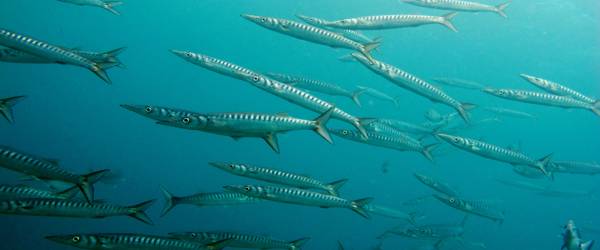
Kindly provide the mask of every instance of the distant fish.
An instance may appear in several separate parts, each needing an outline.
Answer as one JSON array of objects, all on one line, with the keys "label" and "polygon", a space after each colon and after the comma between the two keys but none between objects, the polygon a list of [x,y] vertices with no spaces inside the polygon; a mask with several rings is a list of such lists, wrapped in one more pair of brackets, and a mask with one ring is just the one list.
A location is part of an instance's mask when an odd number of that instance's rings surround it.
[{"label": "distant fish", "polygon": [[332,117],[339,120],[349,123],[355,127],[366,137],[366,133],[363,126],[366,121],[360,119],[336,107],[332,104],[296,87],[276,81],[258,73],[223,60],[196,53],[172,50],[173,53],[187,61],[194,64],[215,72],[241,80],[248,82],[254,86],[289,102],[300,106],[315,112],[323,113],[333,108]]},{"label": "distant fish", "polygon": [[338,240],[337,242],[338,246],[338,250],[345,250],[345,247],[344,247],[342,242]]},{"label": "distant fish", "polygon": [[392,208],[378,205],[372,205],[370,204],[366,206],[366,210],[371,214],[373,214],[390,218],[403,220],[407,222],[412,224],[416,224],[418,214],[416,213],[409,213]]},{"label": "distant fish", "polygon": [[575,225],[573,220],[569,220],[564,228],[565,230],[563,234],[562,233],[563,239],[563,245],[561,246],[561,250],[591,250],[595,242],[593,240],[585,242],[582,240],[578,229]]},{"label": "distant fish", "polygon": [[250,185],[242,186],[225,186],[224,188],[229,191],[235,192],[253,197],[277,202],[301,205],[325,208],[348,208],[365,218],[370,218],[365,206],[371,202],[372,198],[367,198],[351,201],[339,197],[301,189],[275,186],[254,186]]},{"label": "distant fish", "polygon": [[377,123],[381,123],[392,127],[400,131],[412,134],[421,136],[430,135],[434,135],[439,130],[443,127],[433,128],[416,124],[400,120],[394,119],[386,119],[378,118],[371,124]]},{"label": "distant fish", "polygon": [[360,102],[359,97],[365,90],[360,89],[353,91],[348,90],[336,84],[301,77],[282,74],[274,73],[267,73],[266,75],[271,78],[278,81],[306,90],[319,92],[330,95],[335,96],[341,96],[349,98],[353,101],[356,105],[361,106]]},{"label": "distant fish", "polygon": [[554,82],[544,79],[524,74],[519,75],[527,81],[541,89],[555,95],[571,97],[577,100],[592,104],[596,103],[598,100],[592,98],[558,83]]},{"label": "distant fish", "polygon": [[387,231],[377,238],[384,238],[388,235],[393,234],[408,238],[422,240],[431,240],[438,241],[440,245],[442,243],[439,241],[444,241],[450,239],[462,239],[462,237],[465,232],[465,226],[468,216],[465,216],[463,220],[460,224],[434,224],[415,226],[409,227],[404,229],[396,228]]},{"label": "distant fish", "polygon": [[[170,119],[156,118],[158,124],[186,129],[203,131],[210,133],[228,136],[237,139],[247,137],[255,137],[262,138],[275,152],[280,153],[277,134],[295,130],[313,130],[328,142],[333,143],[328,131],[325,126],[334,109],[332,109],[313,120],[306,120],[292,117],[285,115],[275,115],[260,113],[215,113],[209,114],[193,113],[186,113],[186,111],[173,112],[169,114]],[[121,105],[122,107],[152,119],[155,119],[153,113],[146,115],[146,105],[142,111],[140,105]],[[170,108],[163,108],[159,107],[158,110],[175,110]]]},{"label": "distant fish", "polygon": [[507,16],[503,10],[511,3],[511,1],[501,4],[497,6],[493,6],[479,3],[459,0],[400,0],[403,2],[418,6],[438,9],[458,11],[477,12],[493,12],[498,14],[507,19]]},{"label": "distant fish", "polygon": [[349,180],[343,179],[329,183],[325,183],[310,177],[291,173],[275,169],[253,166],[245,164],[223,163],[212,162],[210,165],[235,175],[251,178],[276,184],[278,184],[305,189],[317,189],[325,191],[331,195],[338,196],[339,189]]},{"label": "distant fish", "polygon": [[291,241],[287,241],[276,239],[266,235],[246,234],[234,232],[216,232],[187,232],[169,233],[169,236],[173,238],[206,244],[210,244],[224,240],[229,240],[226,247],[237,248],[264,249],[280,249],[299,250],[311,239],[307,237]]},{"label": "distant fish", "polygon": [[323,19],[302,15],[295,15],[300,19],[306,23],[310,25],[318,27],[333,32],[341,34],[347,38],[363,44],[370,44],[374,43],[381,42],[381,38],[377,38],[373,39],[360,32],[355,30],[343,29],[336,29],[329,27],[325,25],[328,21]]},{"label": "distant fish", "polygon": [[[17,50],[13,49],[6,48],[4,49],[0,49],[0,61],[4,62],[19,63],[45,64],[56,63],[56,62],[49,58],[40,57]],[[127,48],[123,47],[112,50],[104,52],[100,52],[86,51],[71,49],[70,51],[84,57],[97,63],[104,64],[115,64],[114,66],[124,67],[118,56]]]},{"label": "distant fish", "polygon": [[421,153],[427,159],[432,162],[434,161],[431,151],[439,144],[424,145],[419,141],[408,136],[389,135],[385,133],[371,132],[367,133],[369,139],[363,139],[357,132],[344,129],[331,129],[330,132],[340,137],[350,140],[375,146],[388,148],[403,151],[412,151]]},{"label": "distant fish", "polygon": [[438,83],[443,84],[449,86],[467,89],[480,90],[484,89],[484,86],[476,82],[455,78],[435,77],[436,78],[432,78],[432,80]]},{"label": "distant fish", "polygon": [[534,115],[524,112],[516,110],[494,107],[484,107],[484,111],[485,110],[492,113],[504,116],[508,116],[512,117],[521,118],[535,119],[536,118]]},{"label": "distant fish", "polygon": [[443,203],[455,209],[462,211],[466,213],[475,215],[489,219],[495,222],[503,223],[504,219],[504,213],[495,208],[494,208],[483,202],[471,200],[462,199],[454,196],[450,196],[434,194],[434,197]]},{"label": "distant fish", "polygon": [[600,174],[600,164],[594,163],[581,162],[567,161],[557,161],[554,166],[552,170],[553,172],[558,173],[578,174],[587,175],[595,175]]},{"label": "distant fish", "polygon": [[198,193],[186,196],[175,196],[169,192],[163,187],[161,185],[161,190],[164,196],[165,200],[165,205],[162,211],[161,217],[165,216],[168,212],[178,205],[184,204],[198,206],[200,207],[205,206],[225,206],[247,204],[256,203],[262,200],[254,198],[242,194],[231,192],[222,192],[202,193]]},{"label": "distant fish", "polygon": [[0,114],[10,123],[14,123],[14,121],[13,106],[25,98],[27,97],[25,96],[16,96],[12,97],[4,98],[0,99]]},{"label": "distant fish", "polygon": [[178,239],[170,237],[158,236],[139,234],[75,234],[73,235],[57,235],[44,237],[47,239],[57,243],[82,249],[107,250],[132,250],[136,249],[141,250],[143,249],[148,250],[220,250],[230,245],[230,240],[228,239],[208,244],[204,244],[196,242]]},{"label": "distant fish", "polygon": [[34,199],[22,199],[0,200],[0,214],[39,216],[62,217],[85,218],[102,218],[116,216],[128,216],[150,225],[154,224],[144,211],[149,208],[154,201],[152,200],[144,202],[131,206],[122,206],[105,203],[88,203],[84,201],[57,199],[50,199],[36,198]]},{"label": "distant fish", "polygon": [[93,184],[100,180],[109,170],[103,170],[97,171],[84,175],[79,175],[71,173],[60,167],[56,160],[45,159],[9,148],[5,146],[0,146],[0,167],[24,174],[31,177],[45,181],[58,181],[69,184],[76,187],[81,191],[88,202],[92,202],[94,199],[94,191]]},{"label": "distant fish", "polygon": [[511,149],[504,148],[477,140],[451,135],[439,133],[437,137],[458,148],[471,153],[490,159],[507,163],[514,166],[516,165],[527,166],[548,175],[551,173],[549,171],[552,164],[551,159],[552,154],[544,157],[537,161],[522,153]]},{"label": "distant fish", "polygon": [[469,118],[468,110],[473,109],[475,105],[459,102],[435,86],[411,74],[396,67],[374,59],[369,60],[360,54],[354,53],[351,55],[363,65],[375,73],[387,79],[396,85],[428,99],[434,102],[444,104],[457,110],[463,119],[468,123],[470,119]]},{"label": "distant fish", "polygon": [[369,95],[373,97],[381,100],[390,102],[394,104],[395,106],[399,106],[398,100],[395,98],[389,95],[388,94],[373,88],[361,86],[356,86],[360,89],[366,90],[364,92],[365,95]]},{"label": "distant fish", "polygon": [[99,7],[111,12],[112,13],[116,15],[120,15],[120,13],[113,8],[116,6],[121,5],[124,3],[122,1],[118,0],[58,0],[58,1],[77,5],[86,6],[90,6]]},{"label": "distant fish", "polygon": [[344,48],[354,50],[359,52],[367,58],[371,60],[372,58],[370,52],[379,46],[379,42],[364,44],[357,42],[337,33],[327,30],[304,24],[287,19],[261,16],[244,14],[242,17],[265,28],[302,40],[324,45],[335,48]]},{"label": "distant fish", "polygon": [[410,27],[432,24],[440,24],[457,33],[457,30],[451,22],[451,21],[458,13],[454,12],[443,16],[413,15],[388,15],[368,16],[344,19],[326,22],[325,25],[334,28],[356,30],[373,30],[390,29]]},{"label": "distant fish", "polygon": [[591,111],[600,117],[600,100],[592,104],[575,99],[571,97],[544,93],[509,89],[500,89],[486,88],[483,92],[502,98],[510,100],[534,104],[572,109],[583,109]]},{"label": "distant fish", "polygon": [[422,183],[427,186],[434,190],[449,196],[457,196],[458,192],[449,185],[431,177],[423,174],[418,173],[414,173],[415,178]]},{"label": "distant fish", "polygon": [[68,64],[85,68],[91,71],[108,84],[112,82],[104,70],[114,66],[118,63],[101,63],[95,62],[70,50],[64,49],[58,46],[53,45],[10,31],[0,28],[0,45],[17,50],[42,58],[52,61],[59,64]]},{"label": "distant fish", "polygon": [[71,199],[79,193],[79,189],[75,187],[65,190],[61,192],[54,192],[35,188],[25,185],[0,185],[0,200],[20,199],[37,198],[60,199]]}]

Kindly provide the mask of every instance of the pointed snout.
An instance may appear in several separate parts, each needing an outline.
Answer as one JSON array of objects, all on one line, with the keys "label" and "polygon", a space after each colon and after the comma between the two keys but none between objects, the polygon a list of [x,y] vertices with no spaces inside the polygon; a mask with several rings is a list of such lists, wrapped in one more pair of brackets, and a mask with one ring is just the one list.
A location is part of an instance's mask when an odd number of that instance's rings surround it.
[{"label": "pointed snout", "polygon": [[438,133],[434,135],[436,136],[435,137],[439,139],[443,140],[447,142],[449,142],[454,138],[456,137],[446,134],[442,133]]},{"label": "pointed snout", "polygon": [[182,58],[187,58],[188,56],[187,57],[188,52],[179,50],[171,49],[172,50],[168,50],[172,53]]},{"label": "pointed snout", "polygon": [[228,169],[229,164],[225,163],[215,162],[209,162],[209,166],[210,165],[217,168],[225,170]]},{"label": "pointed snout", "polygon": [[223,186],[223,189],[230,192],[243,193],[244,188],[243,187],[238,185],[239,186],[233,185],[225,185],[227,186]]},{"label": "pointed snout", "polygon": [[488,87],[487,87],[482,90],[482,91],[489,94],[494,94],[496,93],[496,89]]},{"label": "pointed snout", "polygon": [[250,21],[254,22],[258,22],[259,19],[260,21],[261,16],[246,14],[241,14],[241,18],[242,17]]},{"label": "pointed snout", "polygon": [[122,104],[119,106],[130,111],[138,113],[143,107],[142,107],[139,105],[132,105],[126,104]]},{"label": "pointed snout", "polygon": [[44,238],[53,242],[61,244],[70,245],[71,241],[73,236],[63,235],[52,235],[50,236],[45,236]]},{"label": "pointed snout", "polygon": [[532,81],[536,78],[535,77],[525,74],[520,74],[519,76],[522,78],[527,81]]}]

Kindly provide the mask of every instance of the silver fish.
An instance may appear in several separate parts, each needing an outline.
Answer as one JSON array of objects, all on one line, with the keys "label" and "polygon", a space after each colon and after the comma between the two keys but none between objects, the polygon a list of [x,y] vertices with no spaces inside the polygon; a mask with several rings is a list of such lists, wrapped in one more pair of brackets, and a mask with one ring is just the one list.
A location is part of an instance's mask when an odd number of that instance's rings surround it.
[{"label": "silver fish", "polygon": [[591,111],[600,117],[600,101],[597,101],[593,104],[575,99],[571,97],[554,95],[545,93],[508,89],[500,89],[486,88],[483,92],[502,98],[510,100],[534,104],[572,109],[583,109]]},{"label": "silver fish", "polygon": [[393,234],[408,238],[424,240],[445,240],[453,238],[461,238],[465,232],[465,226],[468,216],[465,216],[463,220],[460,224],[433,224],[417,226],[412,226],[404,229],[398,228],[394,228],[385,232],[377,238],[385,238],[388,234]]},{"label": "silver fish", "polygon": [[14,96],[12,97],[4,98],[0,99],[0,114],[10,123],[14,123],[14,119],[13,106],[25,98],[27,97],[25,96]]},{"label": "silver fish", "polygon": [[115,7],[123,4],[123,2],[119,0],[58,0],[58,1],[77,5],[84,6],[90,6],[99,7],[108,11],[116,15],[120,15],[120,13],[116,10],[113,8]]},{"label": "silver fish", "polygon": [[332,104],[312,95],[309,93],[293,86],[282,83],[250,70],[223,60],[196,53],[172,50],[173,53],[187,61],[194,64],[218,73],[248,82],[252,85],[292,103],[313,111],[323,113],[330,109],[334,108],[332,117],[348,123],[354,126],[361,132],[363,136],[367,136],[362,124],[369,121],[364,121],[336,107]]},{"label": "silver fish", "polygon": [[434,197],[443,203],[455,209],[462,211],[466,213],[475,215],[492,220],[493,221],[502,224],[504,220],[504,213],[482,202],[471,200],[462,199],[454,196],[449,196],[434,194]]},{"label": "silver fish", "polygon": [[597,100],[590,97],[586,96],[581,93],[567,87],[558,83],[537,77],[524,74],[519,75],[527,81],[539,88],[552,94],[571,97],[577,100],[585,102],[591,104],[597,103]]},{"label": "silver fish", "polygon": [[484,86],[476,82],[460,79],[456,78],[436,77],[431,79],[436,83],[443,84],[449,86],[467,89],[479,90],[484,89]]},{"label": "silver fish", "polygon": [[[260,113],[217,113],[211,114],[191,113],[187,113],[183,110],[175,112],[170,112],[157,119],[154,113],[147,114],[145,105],[143,110],[140,109],[142,105],[120,105],[123,107],[152,119],[157,120],[157,124],[193,130],[197,130],[222,135],[229,136],[235,139],[246,137],[256,137],[264,139],[267,144],[276,152],[280,152],[276,134],[296,130],[313,130],[331,144],[332,142],[331,138],[325,126],[334,109],[330,110],[313,120],[306,120],[292,117],[285,115],[275,115]],[[159,107],[156,110],[174,110],[176,109]],[[169,119],[165,119],[168,115]]]},{"label": "silver fish", "polygon": [[389,126],[401,131],[412,134],[417,135],[433,135],[442,128],[441,127],[433,128],[428,126],[424,126],[408,122],[395,119],[384,119],[380,118],[375,120],[376,121],[372,123],[381,123]]},{"label": "silver fish", "polygon": [[[54,63],[56,62],[48,58],[41,57],[26,53],[15,49],[6,48],[4,49],[0,49],[0,61],[6,62],[17,63],[26,63],[47,64]],[[97,63],[106,64],[114,64],[119,67],[124,67],[123,63],[119,60],[118,56],[127,48],[123,47],[112,50],[104,52],[99,52],[76,50],[69,50],[79,55],[84,57]]]},{"label": "silver fish", "polygon": [[549,175],[549,170],[553,164],[551,161],[552,154],[546,156],[537,161],[522,153],[511,149],[504,148],[477,140],[451,135],[439,133],[437,137],[460,149],[486,158],[511,164],[511,165],[516,166],[516,165],[527,166],[542,172],[546,175]]},{"label": "silver fish", "polygon": [[165,200],[165,205],[160,216],[163,217],[176,206],[183,204],[198,206],[200,207],[205,206],[225,206],[246,204],[250,204],[260,202],[261,200],[241,194],[232,192],[222,192],[202,193],[198,193],[186,196],[175,196],[161,186],[161,190]]},{"label": "silver fish", "polygon": [[77,187],[83,194],[86,200],[90,202],[94,200],[94,193],[93,184],[100,180],[109,170],[106,169],[97,171],[84,175],[79,175],[71,173],[65,170],[58,165],[57,161],[42,158],[22,152],[13,149],[5,146],[0,146],[0,167],[25,174],[41,180],[58,181],[70,184]]},{"label": "silver fish", "polygon": [[122,206],[104,203],[90,203],[83,201],[56,199],[33,198],[31,199],[22,199],[0,200],[0,214],[39,216],[64,217],[83,218],[102,218],[116,216],[128,216],[150,225],[153,224],[150,218],[146,215],[145,210],[150,207],[154,200],[144,202],[131,206]]},{"label": "silver fish", "polygon": [[356,86],[360,89],[364,90],[364,94],[369,95],[373,97],[381,100],[390,102],[394,104],[395,106],[399,106],[399,103],[397,99],[379,90],[368,87],[360,86]]},{"label": "silver fish", "polygon": [[253,197],[277,202],[293,204],[326,208],[348,208],[365,218],[370,218],[369,213],[365,210],[365,206],[372,201],[372,198],[365,198],[352,201],[339,197],[301,189],[275,186],[269,186],[237,185],[235,186],[225,186],[224,188],[229,191],[235,192]]},{"label": "silver fish", "polygon": [[569,220],[564,228],[565,228],[565,232],[563,234],[563,245],[561,246],[561,250],[591,250],[595,242],[593,240],[585,242],[582,240],[578,229],[575,225],[573,220]]},{"label": "silver fish", "polygon": [[75,234],[71,235],[56,235],[44,237],[47,239],[54,242],[65,245],[82,249],[101,250],[105,249],[110,250],[161,250],[220,250],[228,246],[231,240],[227,239],[209,244],[204,244],[196,242],[178,239],[170,237],[158,236],[139,234]]},{"label": "silver fish", "polygon": [[467,123],[470,120],[467,111],[475,107],[474,105],[466,103],[459,102],[440,89],[429,83],[411,74],[396,67],[374,59],[369,60],[360,54],[354,53],[351,55],[356,60],[375,73],[387,79],[396,85],[400,87],[422,96],[434,102],[445,104],[455,109]]},{"label": "silver fish", "polygon": [[337,33],[357,42],[365,44],[369,44],[381,42],[382,38],[377,38],[373,39],[360,32],[355,30],[343,29],[336,29],[329,27],[325,25],[328,21],[323,19],[302,15],[295,15],[304,22],[310,25],[333,32]]},{"label": "silver fish", "polygon": [[116,65],[114,64],[116,63],[102,64],[95,62],[76,53],[48,43],[44,42],[0,28],[0,45],[27,53],[38,57],[45,58],[59,64],[69,64],[85,68],[91,71],[108,84],[112,83],[105,71],[105,69]]},{"label": "silver fish", "polygon": [[169,233],[169,236],[175,238],[204,244],[208,244],[224,240],[229,239],[227,247],[236,248],[267,249],[278,249],[299,250],[311,239],[307,237],[291,241],[286,241],[263,235],[247,234],[232,232],[179,232],[177,233]]},{"label": "silver fish", "polygon": [[343,35],[313,26],[307,25],[287,19],[252,15],[244,14],[242,17],[265,28],[306,41],[324,45],[335,48],[344,48],[354,50],[359,52],[367,58],[372,59],[370,52],[379,46],[379,42],[367,44],[363,44],[347,38]]},{"label": "silver fish", "polygon": [[511,1],[495,6],[474,2],[458,0],[400,0],[403,2],[414,5],[423,7],[439,9],[448,10],[458,11],[477,12],[493,12],[498,14],[505,18],[508,18],[504,11],[507,6],[511,3]]},{"label": "silver fish", "polygon": [[251,178],[276,184],[280,184],[303,189],[317,189],[325,191],[331,195],[338,196],[339,189],[349,180],[343,179],[329,183],[325,183],[310,177],[291,173],[275,169],[253,166],[245,164],[223,163],[212,162],[211,165],[226,172],[240,176]]},{"label": "silver fish", "polygon": [[366,210],[371,214],[373,214],[390,218],[399,219],[403,220],[412,224],[415,224],[417,219],[418,214],[416,213],[409,213],[392,208],[378,205],[374,205],[368,204],[370,205],[365,206]]},{"label": "silver fish", "polygon": [[454,12],[443,16],[413,15],[388,15],[368,16],[344,19],[334,21],[326,22],[325,25],[334,28],[356,30],[374,30],[389,29],[409,27],[413,27],[430,24],[440,24],[457,33],[457,30],[451,22],[451,21],[458,13]]},{"label": "silver fish", "polygon": [[408,136],[400,136],[401,134],[390,135],[389,133],[383,133],[371,131],[367,132],[368,138],[366,139],[360,136],[358,132],[344,129],[331,129],[330,132],[340,137],[350,140],[375,146],[388,148],[403,151],[413,151],[421,153],[426,158],[430,161],[434,161],[431,151],[439,144],[424,145],[419,141]]},{"label": "silver fish", "polygon": [[594,163],[581,162],[567,161],[557,161],[552,169],[552,172],[557,173],[579,174],[590,175],[595,175],[600,174],[600,164]]},{"label": "silver fish", "polygon": [[282,74],[274,73],[267,73],[266,75],[272,79],[306,90],[318,92],[334,96],[341,96],[349,98],[357,105],[360,107],[361,105],[360,101],[358,98],[365,90],[360,89],[353,91],[348,90],[336,84],[321,81],[317,80],[294,76]]},{"label": "silver fish", "polygon": [[500,115],[513,117],[520,118],[526,118],[533,119],[537,118],[534,115],[524,112],[516,110],[494,107],[484,107],[484,110]]},{"label": "silver fish", "polygon": [[422,174],[418,173],[414,173],[415,178],[420,182],[429,187],[441,193],[445,194],[449,196],[456,196],[459,194],[456,190],[446,183],[440,181],[432,177]]},{"label": "silver fish", "polygon": [[60,199],[69,199],[75,196],[79,191],[76,187],[71,188],[61,192],[54,192],[35,188],[25,185],[0,185],[0,200],[20,199],[37,198]]}]

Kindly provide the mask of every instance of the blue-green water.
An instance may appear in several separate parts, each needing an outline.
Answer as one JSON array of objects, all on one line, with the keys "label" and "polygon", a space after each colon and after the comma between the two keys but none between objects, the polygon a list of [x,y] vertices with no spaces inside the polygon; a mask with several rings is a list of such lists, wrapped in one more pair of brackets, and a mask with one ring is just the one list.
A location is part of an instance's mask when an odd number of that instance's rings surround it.
[{"label": "blue-green water", "polygon": [[[46,235],[67,233],[124,232],[163,234],[174,231],[200,231],[219,230],[253,232],[290,240],[305,237],[313,237],[304,249],[334,249],[339,239],[350,249],[367,249],[377,243],[376,235],[402,222],[379,217],[367,221],[346,209],[324,209],[266,202],[259,204],[228,207],[205,207],[179,206],[163,218],[159,218],[162,201],[159,186],[163,185],[178,195],[222,190],[223,185],[257,183],[207,166],[209,161],[231,161],[274,167],[328,181],[344,178],[351,179],[342,190],[342,195],[351,199],[374,197],[374,203],[426,214],[423,223],[458,223],[464,215],[436,201],[414,208],[401,206],[404,201],[433,192],[411,176],[416,170],[436,176],[457,187],[467,198],[487,200],[506,211],[506,220],[502,226],[474,216],[468,221],[465,239],[486,243],[489,249],[559,249],[561,227],[568,219],[597,228],[599,201],[593,198],[548,198],[500,185],[494,178],[526,180],[513,173],[510,165],[485,159],[447,147],[438,154],[436,164],[431,164],[419,154],[378,148],[336,138],[332,146],[311,132],[291,132],[280,136],[281,154],[277,155],[260,139],[233,140],[222,136],[161,126],[121,108],[120,104],[150,104],[176,107],[201,112],[285,112],[298,117],[313,118],[317,114],[294,105],[241,81],[214,73],[188,63],[170,53],[169,49],[189,50],[221,58],[258,71],[289,73],[337,83],[348,88],[360,85],[376,88],[400,97],[400,107],[362,96],[363,107],[359,108],[346,98],[318,95],[357,116],[395,118],[416,122],[424,121],[423,113],[432,108],[448,113],[453,111],[399,88],[356,63],[341,63],[338,58],[350,52],[301,41],[267,30],[241,18],[242,13],[291,18],[303,14],[331,19],[367,15],[412,13],[441,15],[447,12],[416,7],[390,0],[348,1],[213,0],[129,1],[117,8],[123,16],[116,16],[97,8],[75,6],[53,1],[25,0],[5,0],[0,5],[0,26],[66,47],[102,51],[124,46],[129,47],[121,57],[127,68],[109,70],[114,85],[108,86],[85,69],[62,65],[0,64],[0,92],[2,97],[24,95],[29,97],[15,107],[15,124],[0,122],[0,143],[34,154],[59,159],[63,166],[78,173],[104,168],[115,169],[125,181],[117,185],[97,185],[97,197],[121,204],[132,204],[152,198],[160,199],[149,212],[157,225],[148,226],[123,216],[100,220],[0,216],[1,249],[61,249],[66,248],[43,239]],[[508,20],[491,13],[461,13],[453,20],[460,32],[454,33],[438,25],[382,31],[366,32],[373,37],[383,36],[381,48],[373,56],[424,78],[443,76],[463,78],[489,86],[536,90],[517,75],[526,73],[557,81],[588,95],[600,98],[600,7],[594,0],[567,1],[515,1],[507,8]],[[556,160],[600,161],[600,119],[588,111],[559,109],[507,101],[474,91],[443,87],[447,92],[457,99],[483,106],[496,106],[521,110],[538,116],[535,120],[504,118],[499,122],[480,126],[460,134],[504,146],[521,143],[524,151],[537,158],[552,152]],[[552,186],[560,188],[588,190],[598,186],[598,177],[558,175]],[[404,249],[421,243],[401,238],[389,238],[382,249]],[[21,176],[7,170],[0,170],[0,183],[17,184]],[[348,127],[345,123],[331,121],[330,127]],[[383,173],[380,166],[389,161],[389,173]],[[583,232],[585,240],[600,236]],[[482,119],[492,116],[475,112],[475,117]]]}]

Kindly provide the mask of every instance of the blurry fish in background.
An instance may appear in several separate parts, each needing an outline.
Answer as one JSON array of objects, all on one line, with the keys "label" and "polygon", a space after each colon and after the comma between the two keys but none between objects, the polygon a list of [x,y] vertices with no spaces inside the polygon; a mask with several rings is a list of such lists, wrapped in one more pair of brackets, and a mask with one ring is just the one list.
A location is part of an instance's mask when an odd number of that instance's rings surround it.
[{"label": "blurry fish in background", "polygon": [[575,99],[581,101],[591,104],[598,102],[598,100],[594,99],[558,83],[537,77],[532,76],[524,74],[519,75],[527,81],[537,87],[549,93],[560,96],[567,96]]},{"label": "blurry fish in background", "polygon": [[423,184],[436,191],[444,194],[450,196],[457,196],[458,192],[448,184],[441,181],[430,176],[425,175],[420,173],[414,173],[415,178],[420,182]]},{"label": "blurry fish in background", "polygon": [[528,113],[516,110],[509,109],[496,107],[484,107],[483,109],[486,111],[499,115],[518,118],[536,119],[536,116],[533,115]]},{"label": "blurry fish in background", "polygon": [[480,90],[484,89],[484,86],[476,82],[466,80],[457,78],[436,77],[435,76],[432,80],[437,83],[459,88],[476,90]]},{"label": "blurry fish in background", "polygon": [[165,203],[164,207],[161,213],[161,217],[163,217],[176,206],[181,204],[192,205],[200,207],[207,206],[228,206],[257,203],[261,201],[261,200],[241,194],[233,192],[220,192],[202,193],[198,193],[186,196],[175,196],[168,191],[167,191],[165,187],[161,186],[161,191],[164,197]]},{"label": "blurry fish in background", "polygon": [[179,232],[169,233],[168,235],[173,238],[204,244],[213,244],[225,240],[229,240],[226,247],[237,248],[264,249],[279,249],[300,250],[311,238],[308,237],[300,238],[296,240],[288,241],[277,239],[267,235],[250,234],[234,232],[210,231],[212,232]]},{"label": "blurry fish in background", "polygon": [[[434,136],[438,131],[443,129],[443,126],[437,127],[433,127],[420,125],[396,119],[385,119],[379,118],[374,120],[370,125],[375,125],[379,123],[384,124],[400,131],[411,134],[416,135],[422,138],[425,136]],[[375,132],[377,129],[375,127]]]},{"label": "blurry fish in background", "polygon": [[61,192],[56,192],[40,189],[35,188],[30,186],[20,184],[18,185],[0,185],[0,200],[10,200],[34,198],[60,199],[71,199],[77,195],[80,191],[75,187],[70,188],[65,190]]},{"label": "blurry fish in background", "polygon": [[571,189],[559,188],[553,188],[550,184],[544,185],[540,185],[525,181],[511,180],[507,180],[497,179],[497,181],[507,186],[515,187],[520,189],[534,192],[539,195],[543,196],[561,198],[585,198],[596,199],[595,195],[598,190],[596,189],[592,189],[588,191],[584,191]]},{"label": "blurry fish in background", "polygon": [[512,2],[510,1],[506,2],[502,4],[495,6],[474,2],[459,0],[400,0],[403,2],[414,5],[424,7],[438,9],[455,11],[476,12],[492,12],[496,13],[505,18],[508,18],[504,11],[507,6]]},{"label": "blurry fish in background", "polygon": [[421,196],[407,200],[402,203],[403,206],[407,206],[412,207],[420,206],[430,201],[434,200],[432,195],[423,195],[425,196]]},{"label": "blurry fish in background", "polygon": [[583,175],[595,175],[600,174],[600,164],[596,163],[585,162],[567,161],[555,161],[551,172],[556,173],[572,174]]},{"label": "blurry fish in background", "polygon": [[[5,49],[0,49],[0,61],[4,62],[17,63],[45,64],[57,63],[49,58],[40,57],[18,50],[7,48]],[[119,48],[104,52],[85,51],[77,49],[71,49],[72,52],[79,55],[98,63],[107,64],[114,64],[118,67],[125,67],[118,57],[126,48],[124,47]]]},{"label": "blurry fish in background", "polygon": [[323,29],[339,34],[347,38],[355,41],[360,43],[367,44],[381,42],[382,38],[371,38],[367,36],[361,32],[355,30],[343,29],[336,29],[329,27],[325,25],[328,21],[323,19],[302,15],[297,14],[296,16],[304,22],[310,25]]},{"label": "blurry fish in background", "polygon": [[476,215],[480,217],[486,218],[498,223],[502,224],[504,220],[504,212],[496,208],[491,206],[488,202],[472,200],[468,200],[452,196],[448,196],[444,195],[434,194],[433,196],[444,204],[457,210],[470,214]]},{"label": "blurry fish in background", "polygon": [[391,235],[397,235],[406,238],[421,240],[427,240],[434,241],[435,249],[443,249],[443,246],[450,241],[458,241],[462,243],[464,241],[463,236],[465,232],[465,225],[468,218],[467,214],[459,224],[434,224],[404,227],[404,228],[400,226],[386,231],[377,238],[384,239]]},{"label": "blurry fish in background", "polygon": [[48,240],[61,244],[82,249],[90,249],[101,250],[105,249],[122,250],[144,249],[149,250],[220,250],[228,246],[230,240],[228,239],[208,244],[204,244],[170,237],[127,233],[125,234],[84,234],[62,235],[54,235],[44,237]]},{"label": "blurry fish in background", "polygon": [[596,241],[592,240],[586,242],[581,238],[580,233],[578,229],[575,225],[573,220],[569,220],[564,227],[564,231],[562,235],[563,237],[563,245],[561,246],[561,250],[591,250],[595,242]]},{"label": "blurry fish in background", "polygon": [[454,12],[441,16],[415,15],[387,15],[367,16],[328,21],[324,22],[323,25],[333,28],[338,29],[363,30],[379,30],[412,27],[433,24],[440,24],[453,31],[458,32],[454,25],[452,24],[451,20],[458,14]]},{"label": "blurry fish in background", "polygon": [[13,107],[20,101],[26,98],[26,96],[14,96],[12,97],[4,98],[0,99],[0,114],[10,123],[14,123],[14,116]]},{"label": "blurry fish in background", "polygon": [[365,208],[369,213],[381,216],[390,218],[403,220],[411,224],[416,224],[419,219],[423,217],[423,216],[415,212],[408,213],[400,210],[388,207],[377,205],[368,204]]},{"label": "blurry fish in background", "polygon": [[345,249],[342,242],[338,240],[337,242],[338,246],[338,250],[344,250]]},{"label": "blurry fish in background", "polygon": [[389,171],[390,161],[386,161],[382,163],[381,166],[381,171],[383,174],[387,174]]},{"label": "blurry fish in background", "polygon": [[99,7],[108,11],[116,15],[120,15],[120,13],[116,10],[113,8],[115,7],[123,4],[123,2],[119,0],[59,0],[57,1],[83,6],[90,6]]},{"label": "blurry fish in background", "polygon": [[399,105],[398,99],[391,96],[383,92],[373,88],[362,86],[359,85],[358,88],[364,90],[364,94],[375,98],[380,100],[387,101],[393,103],[397,108]]}]

